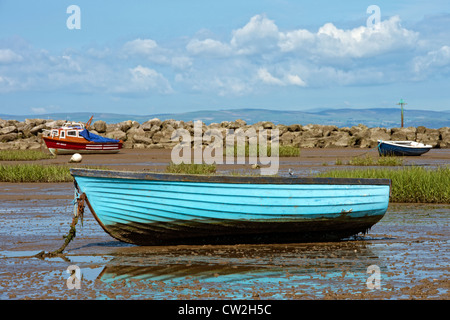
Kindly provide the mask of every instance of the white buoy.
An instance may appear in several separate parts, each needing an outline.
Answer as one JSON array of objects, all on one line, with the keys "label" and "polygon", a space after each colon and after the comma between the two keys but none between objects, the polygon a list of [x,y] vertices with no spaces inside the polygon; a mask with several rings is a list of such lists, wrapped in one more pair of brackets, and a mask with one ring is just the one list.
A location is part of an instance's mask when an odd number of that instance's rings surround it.
[{"label": "white buoy", "polygon": [[78,163],[82,161],[82,156],[78,153],[76,153],[71,156],[73,157],[71,157],[69,162],[72,163]]}]

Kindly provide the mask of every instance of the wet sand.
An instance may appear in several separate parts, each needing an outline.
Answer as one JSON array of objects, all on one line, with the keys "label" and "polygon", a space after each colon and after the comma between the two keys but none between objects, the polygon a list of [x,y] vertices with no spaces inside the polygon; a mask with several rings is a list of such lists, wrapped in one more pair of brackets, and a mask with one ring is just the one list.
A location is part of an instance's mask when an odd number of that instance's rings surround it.
[{"label": "wet sand", "polygon": [[[37,183],[13,184],[0,182],[0,299],[249,299],[254,300],[281,299],[285,300],[304,299],[449,299],[450,205],[390,204],[386,215],[367,235],[336,242],[260,245],[206,246],[158,246],[140,247],[122,243],[112,238],[101,229],[87,208],[82,226],[77,225],[77,236],[66,249],[64,257],[40,259],[33,256],[40,251],[51,251],[60,247],[71,223],[73,211],[72,202],[74,192],[72,183],[43,184]],[[81,165],[116,167],[121,170],[163,170],[170,160],[170,150],[126,150],[113,156],[85,155]],[[280,159],[280,171],[283,175],[289,168],[298,173],[308,174],[332,168],[337,158],[346,160],[366,152],[371,156],[377,156],[373,150],[349,149],[316,149],[302,151],[300,157]],[[450,150],[431,150],[427,155],[406,160],[422,165],[431,166],[449,163]],[[69,275],[67,268],[73,265],[78,266],[82,274],[80,289],[69,290],[67,282]],[[378,266],[380,273],[380,288],[369,289],[366,282],[373,273],[367,273],[369,266]],[[66,163],[71,156],[59,156],[55,159],[39,161],[46,163]],[[229,171],[228,165],[218,165],[218,171]],[[242,170],[251,170],[250,165],[240,165]]]},{"label": "wet sand", "polygon": [[[337,159],[345,163],[355,157],[371,157],[375,159],[379,157],[377,149],[341,148],[313,148],[309,149],[301,149],[299,157],[279,157],[279,175],[285,175],[290,168],[295,174],[302,175],[310,175],[321,171],[333,169],[345,169],[349,166],[335,165]],[[90,154],[82,155],[84,160],[79,164],[70,164],[74,167],[84,166],[97,167],[106,167],[111,169],[126,170],[162,171],[171,162],[171,150],[167,149],[122,149],[118,154]],[[450,164],[450,149],[433,149],[420,157],[403,157],[405,165],[436,166]],[[234,170],[248,172],[255,172],[246,159],[246,164],[228,164],[224,157],[223,164],[217,165],[217,172]],[[33,163],[48,164],[67,164],[70,159],[71,155],[58,155],[57,159],[48,159],[33,161]],[[13,163],[29,163],[29,161],[16,161]],[[0,161],[0,164],[7,164],[12,162],[4,161]],[[258,169],[255,173],[259,173]]]}]

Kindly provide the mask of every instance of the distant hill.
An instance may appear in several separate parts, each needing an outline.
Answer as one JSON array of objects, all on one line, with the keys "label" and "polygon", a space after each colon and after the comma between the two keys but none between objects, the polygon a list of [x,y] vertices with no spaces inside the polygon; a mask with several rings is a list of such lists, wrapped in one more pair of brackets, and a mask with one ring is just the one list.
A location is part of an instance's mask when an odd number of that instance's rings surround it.
[{"label": "distant hill", "polygon": [[[304,125],[309,124],[335,125],[339,127],[349,127],[360,124],[363,124],[369,127],[383,127],[387,128],[400,127],[401,119],[400,109],[396,108],[374,108],[372,109],[330,109],[313,112],[282,110],[254,109],[208,110],[197,111],[173,114],[131,115],[107,113],[54,113],[34,115],[12,115],[0,114],[1,119],[11,119],[22,121],[27,118],[36,118],[57,120],[62,119],[66,120],[87,122],[92,115],[95,117],[93,121],[102,120],[108,123],[116,123],[127,120],[133,120],[142,123],[153,118],[158,118],[162,120],[172,119],[185,121],[196,120],[201,120],[207,124],[215,122],[219,123],[223,121],[233,121],[237,119],[244,119],[249,125],[260,121],[270,121],[276,124],[300,124]],[[404,125],[413,127],[424,126],[428,128],[433,128],[450,127],[450,111],[404,110]]]}]

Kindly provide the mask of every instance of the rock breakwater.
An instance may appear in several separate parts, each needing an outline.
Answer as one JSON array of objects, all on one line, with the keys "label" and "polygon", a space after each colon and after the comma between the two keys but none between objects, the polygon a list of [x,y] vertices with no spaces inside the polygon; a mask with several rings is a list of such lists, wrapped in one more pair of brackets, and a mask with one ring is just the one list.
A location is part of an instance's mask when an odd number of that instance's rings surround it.
[{"label": "rock breakwater", "polygon": [[[297,124],[289,125],[276,125],[269,121],[260,122],[253,124],[249,124],[240,119],[233,121],[224,121],[220,123],[203,124],[202,129],[203,133],[216,129],[224,137],[232,130],[242,129],[244,132],[253,127],[256,131],[263,130],[279,129],[279,141],[281,145],[296,146],[300,148],[373,148],[377,146],[377,140],[407,140],[421,142],[431,145],[435,148],[450,148],[450,127],[444,127],[437,129],[432,129],[424,127],[388,128],[377,127],[371,128],[361,124],[353,127],[339,127],[332,125],[321,125],[315,124],[301,125]],[[89,129],[92,132],[109,138],[120,139],[124,141],[124,148],[172,148],[179,142],[171,140],[172,135],[176,129],[184,129],[189,131],[193,137],[194,127],[194,121],[163,120],[155,118],[141,123],[130,120],[114,124],[108,124],[101,120],[94,122]],[[26,119],[22,122],[15,120],[6,120],[0,119],[0,149],[39,149],[43,144],[41,138],[43,131],[63,125],[65,120]],[[207,144],[208,140],[202,143]]]}]

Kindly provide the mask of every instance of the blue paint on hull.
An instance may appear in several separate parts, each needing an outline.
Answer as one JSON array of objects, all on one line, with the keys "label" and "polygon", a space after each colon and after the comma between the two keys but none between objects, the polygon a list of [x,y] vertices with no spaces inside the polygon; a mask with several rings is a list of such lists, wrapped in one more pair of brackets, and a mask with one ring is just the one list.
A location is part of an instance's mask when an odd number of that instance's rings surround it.
[{"label": "blue paint on hull", "polygon": [[339,238],[365,231],[382,218],[388,207],[390,185],[350,184],[296,184],[195,182],[191,181],[169,181],[88,176],[77,175],[73,173],[80,192],[85,193],[92,211],[106,232],[119,240],[139,244],[168,244],[231,242],[269,242],[301,241],[301,239],[325,238]]},{"label": "blue paint on hull", "polygon": [[379,155],[382,156],[419,156],[427,152],[432,148],[430,147],[420,147],[416,148],[410,147],[406,147],[389,144],[382,142],[381,142],[378,147]]}]

